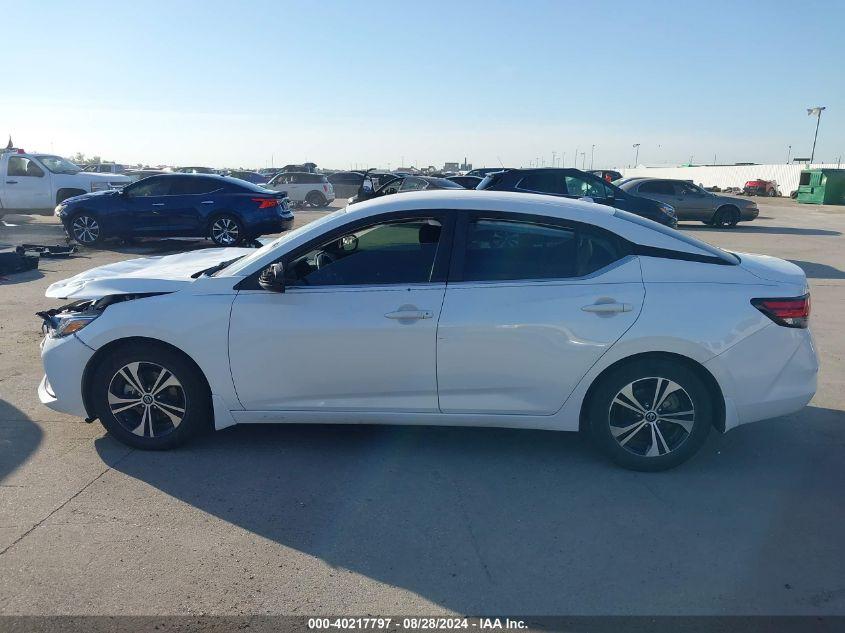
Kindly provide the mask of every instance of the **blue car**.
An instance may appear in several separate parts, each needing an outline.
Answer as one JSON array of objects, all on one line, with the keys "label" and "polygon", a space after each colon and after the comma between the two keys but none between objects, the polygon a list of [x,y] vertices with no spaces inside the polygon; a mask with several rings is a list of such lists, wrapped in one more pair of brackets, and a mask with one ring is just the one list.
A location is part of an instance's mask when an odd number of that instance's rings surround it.
[{"label": "blue car", "polygon": [[102,191],[69,198],[58,205],[55,211],[69,236],[82,245],[93,246],[108,238],[157,237],[207,237],[220,246],[235,246],[262,235],[288,230],[293,225],[293,215],[289,208],[286,193],[269,190],[238,179],[214,175],[167,174],[149,177],[131,184],[120,190]]}]

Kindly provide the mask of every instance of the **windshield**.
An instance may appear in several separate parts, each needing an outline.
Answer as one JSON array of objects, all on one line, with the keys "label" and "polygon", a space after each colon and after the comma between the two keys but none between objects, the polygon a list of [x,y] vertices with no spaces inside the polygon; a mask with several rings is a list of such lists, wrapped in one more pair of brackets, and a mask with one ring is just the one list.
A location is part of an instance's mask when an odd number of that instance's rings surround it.
[{"label": "windshield", "polygon": [[53,173],[60,174],[75,174],[82,171],[80,167],[62,157],[50,155],[37,155],[38,160],[49,170]]},{"label": "windshield", "polygon": [[277,247],[312,231],[316,231],[323,225],[337,217],[346,213],[346,209],[344,208],[322,217],[298,228],[287,232],[275,240],[258,249],[254,252],[246,256],[235,261],[227,267],[219,271],[215,276],[234,276],[238,275],[251,266],[253,262],[259,261],[267,254],[277,248]]}]

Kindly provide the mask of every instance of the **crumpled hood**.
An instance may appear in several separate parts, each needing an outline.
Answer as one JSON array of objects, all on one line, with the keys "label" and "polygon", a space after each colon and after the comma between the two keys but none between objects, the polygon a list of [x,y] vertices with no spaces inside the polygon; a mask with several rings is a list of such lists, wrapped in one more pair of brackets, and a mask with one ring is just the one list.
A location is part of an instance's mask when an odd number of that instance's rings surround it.
[{"label": "crumpled hood", "polygon": [[140,258],[110,264],[94,268],[48,286],[45,296],[56,298],[70,298],[78,300],[98,299],[109,295],[124,294],[173,292],[194,281],[191,275],[221,262],[254,252],[253,248],[215,248],[164,256]]}]

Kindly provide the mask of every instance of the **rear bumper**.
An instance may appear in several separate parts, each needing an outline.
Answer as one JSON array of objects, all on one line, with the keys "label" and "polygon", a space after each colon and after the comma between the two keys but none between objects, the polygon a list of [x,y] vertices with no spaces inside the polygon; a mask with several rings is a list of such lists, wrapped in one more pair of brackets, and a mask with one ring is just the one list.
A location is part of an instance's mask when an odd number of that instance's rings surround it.
[{"label": "rear bumper", "polygon": [[282,217],[278,216],[255,223],[248,226],[249,233],[254,237],[262,235],[282,232],[292,229],[294,222],[294,217],[292,213],[288,216]]},{"label": "rear bumper", "polygon": [[793,329],[770,324],[704,364],[719,383],[725,396],[726,410],[726,430],[738,425],[789,414],[802,409],[814,396],[817,386],[818,360],[811,332],[807,329]]}]

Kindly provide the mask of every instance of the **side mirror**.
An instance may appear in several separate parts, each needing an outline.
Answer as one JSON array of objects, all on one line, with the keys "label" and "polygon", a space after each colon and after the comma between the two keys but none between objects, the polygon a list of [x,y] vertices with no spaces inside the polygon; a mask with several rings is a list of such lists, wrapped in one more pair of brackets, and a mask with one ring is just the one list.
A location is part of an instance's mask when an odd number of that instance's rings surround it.
[{"label": "side mirror", "polygon": [[285,293],[284,265],[280,263],[275,263],[263,270],[258,278],[258,282],[261,288],[267,291]]}]

